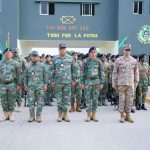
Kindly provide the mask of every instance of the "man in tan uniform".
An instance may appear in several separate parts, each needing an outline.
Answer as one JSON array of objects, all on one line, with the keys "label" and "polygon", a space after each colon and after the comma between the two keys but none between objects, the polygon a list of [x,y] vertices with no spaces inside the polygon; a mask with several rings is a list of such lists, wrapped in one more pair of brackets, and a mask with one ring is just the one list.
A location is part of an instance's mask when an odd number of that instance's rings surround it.
[{"label": "man in tan uniform", "polygon": [[[112,87],[117,90],[118,90],[119,94],[119,112],[121,113],[121,117],[120,122],[123,123],[126,121],[133,123],[134,122],[132,118],[130,116],[131,109],[133,105],[134,93],[138,84],[139,80],[139,75],[138,64],[136,60],[130,55],[131,53],[131,46],[130,44],[126,44],[124,45],[123,56],[121,56],[116,60],[112,77]],[[126,112],[126,116],[125,114]]]}]

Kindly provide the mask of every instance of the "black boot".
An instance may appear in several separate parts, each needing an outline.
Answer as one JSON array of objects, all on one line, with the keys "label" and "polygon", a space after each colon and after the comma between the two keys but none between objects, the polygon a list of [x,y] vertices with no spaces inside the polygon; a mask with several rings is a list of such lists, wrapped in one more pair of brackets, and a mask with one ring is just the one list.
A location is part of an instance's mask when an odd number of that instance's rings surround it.
[{"label": "black boot", "polygon": [[107,106],[106,102],[102,102],[103,107],[104,106]]},{"label": "black boot", "polygon": [[47,104],[48,106],[52,106],[52,104],[50,100]]},{"label": "black boot", "polygon": [[135,113],[135,111],[132,107],[131,112],[131,113]]},{"label": "black boot", "polygon": [[136,110],[141,110],[141,105],[139,104],[137,105],[136,106]]},{"label": "black boot", "polygon": [[146,109],[145,104],[142,104],[141,109],[146,110],[147,110],[147,107]]},{"label": "black boot", "polygon": [[98,101],[98,106],[102,106],[102,102]]},{"label": "black boot", "polygon": [[84,103],[82,104],[81,105],[81,109],[85,109],[86,108],[86,104]]}]

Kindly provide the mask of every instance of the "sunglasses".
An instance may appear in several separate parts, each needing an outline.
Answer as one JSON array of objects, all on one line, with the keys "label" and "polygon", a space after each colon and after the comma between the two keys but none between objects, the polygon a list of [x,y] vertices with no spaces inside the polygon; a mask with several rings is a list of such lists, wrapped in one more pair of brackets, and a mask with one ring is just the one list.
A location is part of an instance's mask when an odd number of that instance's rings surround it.
[{"label": "sunglasses", "polygon": [[125,49],[125,51],[131,51],[131,49]]}]

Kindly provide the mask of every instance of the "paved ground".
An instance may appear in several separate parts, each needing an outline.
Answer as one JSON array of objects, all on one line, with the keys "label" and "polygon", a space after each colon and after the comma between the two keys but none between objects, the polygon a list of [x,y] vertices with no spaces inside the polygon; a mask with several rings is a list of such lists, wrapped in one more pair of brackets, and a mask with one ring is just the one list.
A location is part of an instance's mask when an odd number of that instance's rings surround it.
[{"label": "paved ground", "polygon": [[[23,108],[22,113],[16,113],[16,122],[12,123],[8,121],[6,122],[0,123],[0,150],[136,150],[150,150],[150,106],[147,105],[149,111],[138,111],[132,115],[136,122],[133,124],[129,123],[121,124],[118,122],[119,116],[118,112],[114,111],[112,106],[98,108],[98,115],[97,115],[101,122],[96,123],[92,122],[88,123],[84,121],[86,114],[85,110],[81,113],[77,113],[77,112],[69,114],[71,121],[70,123],[63,122],[58,124],[56,121],[57,115],[55,102],[53,107],[45,107],[43,113],[43,122],[39,124],[39,123],[27,123],[28,115],[28,108]],[[0,108],[0,116],[2,116],[2,111]]]}]

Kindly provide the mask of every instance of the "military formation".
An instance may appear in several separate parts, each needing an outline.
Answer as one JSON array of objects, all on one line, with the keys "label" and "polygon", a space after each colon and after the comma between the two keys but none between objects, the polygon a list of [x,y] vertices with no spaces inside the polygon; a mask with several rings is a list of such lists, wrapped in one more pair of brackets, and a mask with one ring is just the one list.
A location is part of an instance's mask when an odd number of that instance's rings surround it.
[{"label": "military formation", "polygon": [[57,56],[45,55],[44,54],[40,57],[37,51],[32,51],[28,57],[22,58],[19,54],[18,48],[13,50],[9,48],[5,49],[4,52],[5,59],[0,61],[0,96],[1,104],[4,115],[0,120],[0,122],[7,120],[15,121],[15,111],[20,112],[22,102],[25,98],[25,106],[28,106],[29,110],[29,117],[28,122],[42,122],[42,112],[44,105],[52,106],[54,97],[57,101],[57,109],[58,115],[57,122],[70,122],[69,113],[77,112],[81,112],[83,108],[86,109],[87,116],[85,117],[85,121],[88,122],[92,121],[97,122],[99,121],[96,115],[98,105],[99,106],[107,106],[109,102],[119,110],[121,116],[119,121],[123,123],[126,121],[133,123],[134,121],[131,116],[131,112],[135,112],[134,107],[138,110],[147,110],[145,103],[146,94],[148,90],[148,86],[150,85],[150,67],[146,60],[146,55],[144,54],[140,55],[140,57],[136,56],[131,56],[131,44],[125,44],[123,48],[123,53],[121,56],[108,54],[107,55],[101,54],[96,51],[96,47],[91,47],[86,55],[80,54],[74,52],[70,55],[67,54],[67,48],[65,44],[61,43],[58,48],[60,53]]}]

